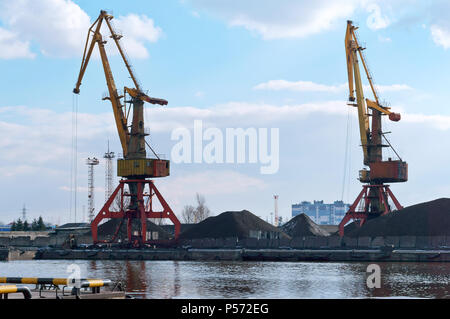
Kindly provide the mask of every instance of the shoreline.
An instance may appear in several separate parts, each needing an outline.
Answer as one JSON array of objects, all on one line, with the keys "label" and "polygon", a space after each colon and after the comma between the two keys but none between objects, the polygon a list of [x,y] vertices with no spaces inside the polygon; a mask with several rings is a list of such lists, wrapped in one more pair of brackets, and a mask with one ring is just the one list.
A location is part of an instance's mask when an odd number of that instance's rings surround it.
[{"label": "shoreline", "polygon": [[[12,260],[156,260],[165,261],[169,260],[178,261],[261,261],[300,262],[304,261],[319,262],[417,262],[450,262],[450,249],[435,249],[429,250],[407,249],[392,249],[388,247],[380,249],[257,249],[198,249],[194,248],[186,249],[100,249],[96,250],[84,249],[60,249],[54,248],[46,249],[8,248],[8,257],[3,261]],[[0,254],[5,257],[5,249]]]}]

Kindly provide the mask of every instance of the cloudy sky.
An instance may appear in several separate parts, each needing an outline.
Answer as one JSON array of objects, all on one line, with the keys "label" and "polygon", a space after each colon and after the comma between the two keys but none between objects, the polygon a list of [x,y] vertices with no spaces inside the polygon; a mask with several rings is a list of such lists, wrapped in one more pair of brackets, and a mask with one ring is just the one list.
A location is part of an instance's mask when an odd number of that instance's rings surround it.
[{"label": "cloudy sky", "polygon": [[[78,73],[88,28],[102,9],[113,12],[115,26],[124,36],[122,43],[144,88],[153,96],[168,99],[168,107],[148,105],[146,109],[146,123],[151,133],[150,142],[157,151],[169,158],[176,141],[171,140],[171,132],[178,127],[192,128],[195,120],[202,120],[205,128],[279,128],[280,149],[280,167],[275,175],[260,174],[260,164],[172,164],[171,176],[156,183],[177,215],[185,204],[193,204],[196,192],[203,194],[214,215],[229,210],[247,209],[266,219],[273,210],[273,194],[279,194],[280,216],[290,218],[290,205],[304,200],[353,201],[361,187],[356,175],[363,166],[355,110],[346,106],[347,86],[344,38],[347,20],[351,18],[359,27],[359,35],[382,99],[388,101],[394,110],[402,113],[402,121],[396,123],[385,121],[385,131],[391,131],[389,138],[401,157],[409,163],[409,182],[391,186],[400,201],[405,206],[441,197],[448,197],[450,173],[446,168],[450,160],[446,144],[450,139],[450,73],[450,4],[446,1],[383,0],[313,1],[291,0],[135,0],[129,1],[107,0],[0,0],[0,60],[2,97],[0,101],[0,198],[0,222],[8,222],[18,217],[25,203],[30,219],[42,215],[47,220],[59,224],[75,220],[71,203],[71,166],[73,89]],[[98,55],[93,57],[85,76],[78,99],[77,221],[81,221],[87,201],[87,157],[103,157],[109,139],[112,151],[121,153],[110,104],[100,99],[107,89]],[[118,88],[132,84],[109,41],[107,45]],[[100,208],[104,200],[104,161],[96,169],[96,207]],[[386,157],[394,155],[387,150]]]}]

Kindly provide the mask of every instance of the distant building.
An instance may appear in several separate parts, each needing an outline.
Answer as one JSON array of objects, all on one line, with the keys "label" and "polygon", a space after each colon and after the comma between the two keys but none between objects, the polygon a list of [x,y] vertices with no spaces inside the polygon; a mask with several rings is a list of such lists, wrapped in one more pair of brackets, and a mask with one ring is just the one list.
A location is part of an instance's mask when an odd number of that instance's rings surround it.
[{"label": "distant building", "polygon": [[4,232],[7,231],[5,232],[11,231],[11,225],[0,225],[0,232]]},{"label": "distant building", "polygon": [[350,206],[342,201],[336,201],[331,204],[326,204],[322,201],[314,201],[312,202],[304,201],[300,203],[292,205],[292,217],[296,216],[303,213],[310,217],[316,224],[327,225],[337,225],[341,221],[345,214],[348,210]]}]

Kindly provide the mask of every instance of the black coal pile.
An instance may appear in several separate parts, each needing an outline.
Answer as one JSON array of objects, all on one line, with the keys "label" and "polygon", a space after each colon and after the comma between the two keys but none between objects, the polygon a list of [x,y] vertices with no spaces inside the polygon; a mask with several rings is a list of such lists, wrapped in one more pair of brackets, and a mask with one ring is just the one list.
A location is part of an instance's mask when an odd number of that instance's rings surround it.
[{"label": "black coal pile", "polygon": [[180,238],[185,239],[214,238],[223,238],[236,237],[241,239],[250,237],[261,238],[290,238],[286,234],[276,227],[268,223],[246,210],[241,211],[233,211],[225,212],[217,216],[210,217],[181,233]]},{"label": "black coal pile", "polygon": [[345,227],[345,235],[351,237],[361,237],[366,236],[370,237],[383,236],[435,236],[450,235],[450,198],[442,198],[431,201],[422,203],[407,207],[403,209],[368,221],[361,227],[350,224]]},{"label": "black coal pile", "polygon": [[330,233],[323,229],[318,225],[311,220],[306,214],[300,214],[291,219],[291,220],[282,226],[282,230],[287,234],[292,237],[320,236],[329,236]]},{"label": "black coal pile", "polygon": [[[121,223],[122,219],[116,218],[115,219],[111,219],[104,223],[98,226],[98,236],[101,240],[112,237]],[[170,239],[171,235],[163,229],[163,228],[148,220],[147,221],[147,232],[158,232],[158,239]],[[127,231],[127,222],[125,219],[122,224],[118,233],[117,239],[121,239],[122,241],[128,238]],[[132,223],[132,230],[140,230],[140,220],[134,219]],[[91,236],[91,230],[85,234]]]}]

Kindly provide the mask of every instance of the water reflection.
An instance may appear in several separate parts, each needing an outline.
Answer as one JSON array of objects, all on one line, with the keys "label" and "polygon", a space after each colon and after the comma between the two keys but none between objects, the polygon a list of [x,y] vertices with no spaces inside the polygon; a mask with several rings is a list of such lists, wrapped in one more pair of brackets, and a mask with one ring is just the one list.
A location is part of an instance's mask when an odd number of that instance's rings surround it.
[{"label": "water reflection", "polygon": [[[128,261],[106,260],[104,261],[75,261],[82,269],[84,277],[104,278],[124,282],[128,292],[139,298],[356,298],[379,297],[407,297],[450,298],[450,263],[379,263],[382,275],[382,288],[370,290],[366,287],[367,269],[368,263],[317,263],[295,262],[212,262],[168,261]],[[67,268],[74,261],[53,261],[22,261],[0,262],[0,276],[64,276]]]},{"label": "water reflection", "polygon": [[382,297],[388,295],[392,295],[400,292],[406,296],[413,296],[429,298],[450,298],[450,265],[447,263],[399,263],[395,264],[387,263],[380,263],[384,285],[379,289],[373,291],[373,296],[378,297]]}]

